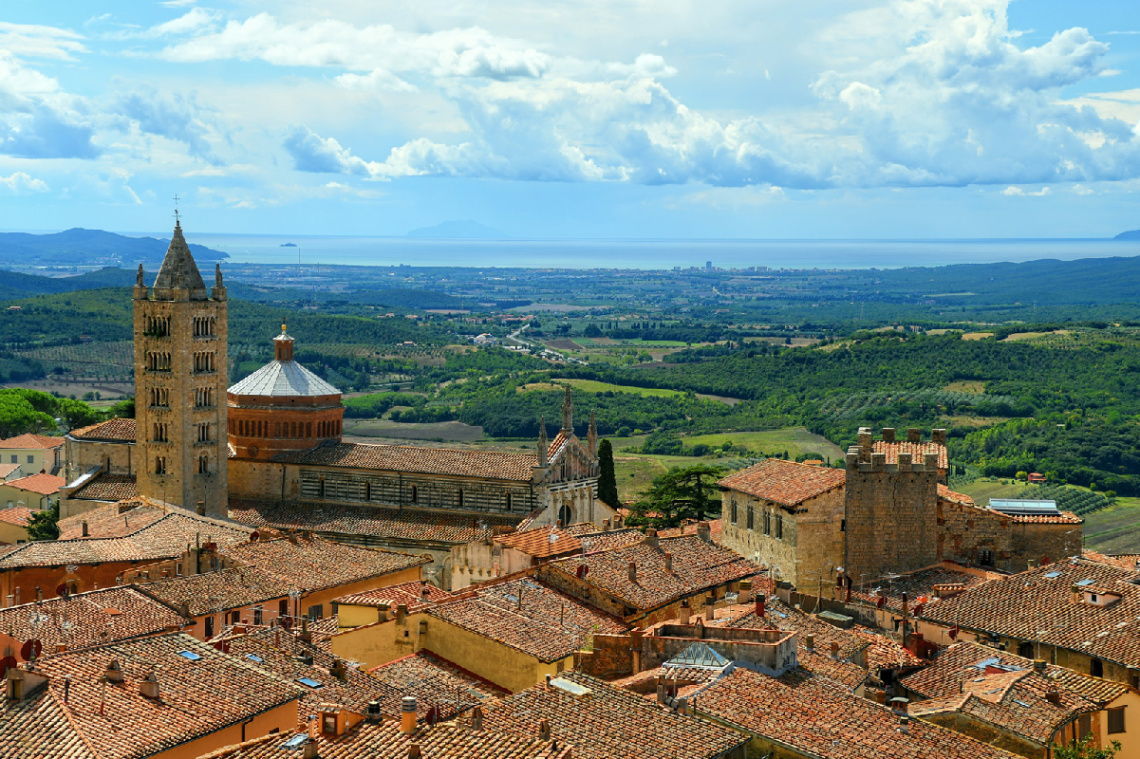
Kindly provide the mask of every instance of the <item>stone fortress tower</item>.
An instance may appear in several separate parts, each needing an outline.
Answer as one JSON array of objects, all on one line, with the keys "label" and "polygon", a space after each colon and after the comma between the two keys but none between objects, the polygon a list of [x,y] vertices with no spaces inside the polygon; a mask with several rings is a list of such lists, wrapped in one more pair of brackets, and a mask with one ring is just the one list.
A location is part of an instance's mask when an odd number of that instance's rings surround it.
[{"label": "stone fortress tower", "polygon": [[215,271],[215,285],[208,293],[177,220],[171,241],[152,288],[145,286],[141,264],[133,291],[134,307],[135,388],[138,453],[137,493],[214,516],[228,515],[227,381],[227,299],[219,265]]}]

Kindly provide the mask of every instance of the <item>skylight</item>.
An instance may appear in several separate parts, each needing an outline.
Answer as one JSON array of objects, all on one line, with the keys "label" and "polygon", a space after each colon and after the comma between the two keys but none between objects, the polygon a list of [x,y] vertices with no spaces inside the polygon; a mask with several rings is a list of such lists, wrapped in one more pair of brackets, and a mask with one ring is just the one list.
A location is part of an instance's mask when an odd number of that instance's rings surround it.
[{"label": "skylight", "polygon": [[312,689],[316,689],[322,687],[322,683],[316,680],[311,678],[306,677],[298,679],[297,683],[298,682]]},{"label": "skylight", "polygon": [[302,733],[293,736],[287,741],[283,745],[284,748],[293,749],[299,748],[308,738],[307,734]]},{"label": "skylight", "polygon": [[246,654],[246,658],[252,661],[260,663],[264,662],[262,658],[253,654]]},{"label": "skylight", "polygon": [[178,651],[178,655],[190,661],[198,661],[202,658],[201,655],[195,653],[187,650]]},{"label": "skylight", "polygon": [[1051,571],[1043,575],[1043,578],[1054,579],[1062,575],[1061,571]]},{"label": "skylight", "polygon": [[1094,579],[1085,579],[1076,583],[1077,586],[1088,586],[1094,584]]}]

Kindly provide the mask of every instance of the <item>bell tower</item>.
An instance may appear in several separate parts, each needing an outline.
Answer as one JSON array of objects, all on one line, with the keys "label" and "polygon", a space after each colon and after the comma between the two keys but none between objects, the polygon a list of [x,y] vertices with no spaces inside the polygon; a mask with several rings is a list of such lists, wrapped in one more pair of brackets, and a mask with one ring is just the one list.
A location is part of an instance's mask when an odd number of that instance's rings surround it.
[{"label": "bell tower", "polygon": [[210,515],[224,517],[228,514],[227,379],[227,299],[219,265],[215,270],[215,286],[208,291],[182,234],[177,212],[173,236],[152,288],[145,286],[141,264],[133,293],[135,368],[137,477],[138,493]]}]

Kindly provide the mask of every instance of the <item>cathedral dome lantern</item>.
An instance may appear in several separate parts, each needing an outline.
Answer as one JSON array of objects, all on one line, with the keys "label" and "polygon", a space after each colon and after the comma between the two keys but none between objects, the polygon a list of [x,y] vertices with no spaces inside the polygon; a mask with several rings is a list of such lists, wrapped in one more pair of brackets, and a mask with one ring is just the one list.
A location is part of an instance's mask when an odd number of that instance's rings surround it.
[{"label": "cathedral dome lantern", "polygon": [[325,443],[340,441],[343,415],[341,391],[294,360],[294,340],[283,323],[281,333],[273,340],[275,359],[229,388],[227,394],[229,413],[229,442],[238,458],[267,459],[279,453],[308,449]]}]

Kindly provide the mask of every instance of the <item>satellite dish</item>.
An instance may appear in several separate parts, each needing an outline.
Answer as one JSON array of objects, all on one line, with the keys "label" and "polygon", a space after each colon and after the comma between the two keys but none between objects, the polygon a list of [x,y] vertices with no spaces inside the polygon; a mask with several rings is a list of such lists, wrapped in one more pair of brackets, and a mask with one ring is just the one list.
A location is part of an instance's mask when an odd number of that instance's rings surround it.
[{"label": "satellite dish", "polygon": [[3,677],[9,669],[15,669],[18,665],[17,660],[11,656],[6,656],[0,659],[0,677]]},{"label": "satellite dish", "polygon": [[258,531],[254,530],[249,536],[250,542],[258,542],[260,536]]},{"label": "satellite dish", "polygon": [[26,661],[30,661],[38,658],[43,648],[42,643],[37,639],[31,639],[26,641],[21,649],[21,656]]},{"label": "satellite dish", "polygon": [[279,619],[279,624],[287,630],[291,629],[293,622],[291,618],[286,616]]},{"label": "satellite dish", "polygon": [[65,582],[56,587],[56,595],[62,598],[67,599],[69,594],[68,588]]}]

